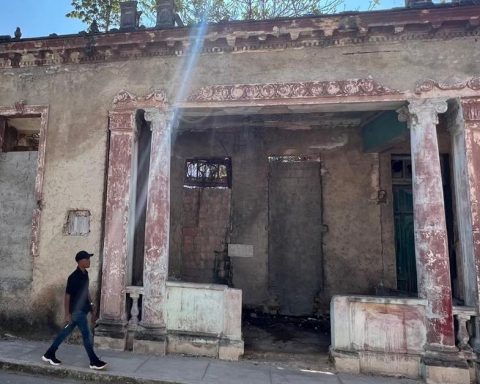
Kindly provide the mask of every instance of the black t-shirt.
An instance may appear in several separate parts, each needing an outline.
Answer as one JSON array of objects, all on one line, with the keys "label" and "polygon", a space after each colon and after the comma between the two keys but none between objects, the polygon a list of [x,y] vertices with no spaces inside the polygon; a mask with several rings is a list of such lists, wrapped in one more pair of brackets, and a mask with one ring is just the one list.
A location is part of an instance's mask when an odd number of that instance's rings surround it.
[{"label": "black t-shirt", "polygon": [[87,271],[82,272],[80,268],[78,268],[68,277],[66,289],[66,293],[70,295],[70,300],[69,307],[70,313],[81,311],[87,313],[91,311],[91,307],[89,299],[89,279]]}]

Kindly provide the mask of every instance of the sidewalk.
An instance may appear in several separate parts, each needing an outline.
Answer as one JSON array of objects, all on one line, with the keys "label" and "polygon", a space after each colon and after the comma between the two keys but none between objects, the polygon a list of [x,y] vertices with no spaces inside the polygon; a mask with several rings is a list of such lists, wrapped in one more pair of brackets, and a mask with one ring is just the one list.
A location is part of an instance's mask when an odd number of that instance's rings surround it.
[{"label": "sidewalk", "polygon": [[60,367],[54,367],[41,361],[41,356],[49,345],[45,342],[40,342],[15,339],[13,340],[0,340],[0,369],[55,376],[87,381],[94,381],[118,384],[122,383],[129,384],[139,383],[144,384],[162,383],[169,384],[244,384],[368,384],[417,384],[421,382],[414,380],[313,372],[307,372],[299,370],[284,369],[273,364],[249,362],[229,362],[206,358],[199,358],[169,355],[164,357],[137,354],[130,352],[121,352],[102,350],[97,351],[101,359],[109,363],[106,371],[93,371],[88,368],[88,360],[83,346],[63,344],[57,352],[57,356],[63,363]]}]

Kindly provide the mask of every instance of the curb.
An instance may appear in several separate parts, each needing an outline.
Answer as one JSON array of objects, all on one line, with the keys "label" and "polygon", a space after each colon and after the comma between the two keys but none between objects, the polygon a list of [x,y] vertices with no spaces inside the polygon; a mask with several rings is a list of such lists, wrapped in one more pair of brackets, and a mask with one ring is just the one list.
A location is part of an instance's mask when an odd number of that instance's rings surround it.
[{"label": "curb", "polygon": [[159,379],[154,379],[138,378],[111,373],[107,371],[95,371],[95,372],[85,369],[69,367],[56,367],[39,363],[25,362],[19,362],[15,360],[3,359],[0,362],[0,370],[4,370],[8,371],[47,376],[52,376],[60,378],[65,378],[84,381],[104,383],[127,384],[183,384],[183,383],[172,381],[167,381]]}]

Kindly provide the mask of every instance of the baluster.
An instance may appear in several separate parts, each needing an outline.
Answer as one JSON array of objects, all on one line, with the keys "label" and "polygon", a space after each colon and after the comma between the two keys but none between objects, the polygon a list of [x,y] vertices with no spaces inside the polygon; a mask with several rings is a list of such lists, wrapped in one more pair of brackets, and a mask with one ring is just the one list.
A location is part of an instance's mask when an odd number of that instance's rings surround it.
[{"label": "baluster", "polygon": [[460,350],[469,350],[471,349],[468,343],[470,337],[468,333],[467,326],[467,322],[469,321],[470,317],[470,316],[462,314],[456,314],[455,316],[457,320],[458,324],[458,331],[456,336],[457,340],[457,345]]},{"label": "baluster", "polygon": [[480,317],[476,316],[472,318],[471,330],[472,329],[473,329],[474,337],[472,340],[472,345],[473,349],[476,353],[480,353]]},{"label": "baluster", "polygon": [[137,292],[130,292],[130,296],[132,300],[132,305],[130,313],[131,317],[129,321],[129,325],[135,327],[138,325],[139,318],[138,317],[139,313],[138,300],[140,296],[141,295]]}]

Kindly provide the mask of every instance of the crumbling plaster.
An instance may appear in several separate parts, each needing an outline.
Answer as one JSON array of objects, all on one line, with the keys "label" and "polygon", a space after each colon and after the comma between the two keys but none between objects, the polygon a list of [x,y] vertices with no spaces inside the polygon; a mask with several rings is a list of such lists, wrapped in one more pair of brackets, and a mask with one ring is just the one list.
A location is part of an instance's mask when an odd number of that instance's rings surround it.
[{"label": "crumbling plaster", "polygon": [[[192,79],[183,79],[180,69],[186,58],[173,56],[141,59],[114,63],[79,64],[38,67],[0,69],[0,105],[9,106],[19,100],[25,100],[28,104],[50,105],[49,125],[46,152],[45,181],[40,246],[40,254],[34,265],[33,300],[38,311],[52,313],[59,307],[66,275],[75,267],[73,256],[80,248],[95,252],[91,270],[92,285],[97,286],[102,242],[102,221],[108,117],[113,97],[122,89],[143,94],[152,89],[166,89],[169,100],[174,104],[181,81],[187,81],[192,88],[215,84],[256,83],[294,81],[321,81],[372,77],[383,85],[412,94],[417,81],[427,78],[438,80],[451,79],[453,72],[456,79],[465,80],[479,73],[480,50],[473,48],[479,44],[473,36],[447,40],[440,40],[380,43],[340,47],[287,49],[205,54],[200,57]],[[332,258],[338,265],[340,260],[351,260],[350,250],[342,245],[344,237],[334,235],[351,226],[355,219],[377,223],[371,227],[378,231],[379,207],[369,203],[356,214],[348,213],[344,216],[334,213],[336,207],[340,207],[341,193],[351,189],[336,182],[334,165],[328,166],[330,153],[323,157],[326,165],[327,197],[329,188],[340,194],[337,203],[325,201],[325,222],[337,215],[338,221],[325,236],[328,240],[325,251],[337,257]],[[338,167],[353,176],[365,171],[365,178],[359,182],[370,189],[370,175],[366,171],[372,168],[373,155],[362,155],[359,146],[348,155],[338,148]],[[91,210],[91,233],[85,237],[67,237],[62,232],[67,210],[74,208]],[[369,260],[379,247],[377,242],[370,248],[363,241],[356,249]],[[251,288],[258,293],[246,292],[245,298],[264,295],[265,287],[254,281]],[[337,292],[336,284],[346,284],[358,280],[358,269],[348,283],[332,282],[332,292]],[[343,197],[343,204],[360,197],[353,192]],[[260,276],[266,272],[264,261],[257,264]],[[235,266],[239,272],[248,270],[240,262]],[[359,283],[369,287],[375,282],[366,280]],[[266,250],[266,243],[258,240],[260,249]],[[353,292],[357,287],[347,285],[343,287]],[[351,229],[358,235],[362,234],[360,229]],[[259,235],[253,231],[247,236],[254,237]],[[328,277],[333,281],[335,274]],[[372,190],[366,194],[370,198]]]}]

